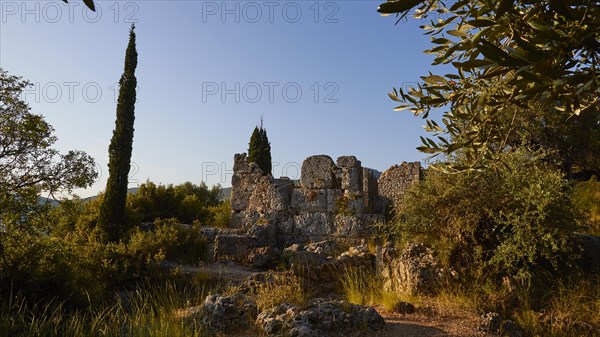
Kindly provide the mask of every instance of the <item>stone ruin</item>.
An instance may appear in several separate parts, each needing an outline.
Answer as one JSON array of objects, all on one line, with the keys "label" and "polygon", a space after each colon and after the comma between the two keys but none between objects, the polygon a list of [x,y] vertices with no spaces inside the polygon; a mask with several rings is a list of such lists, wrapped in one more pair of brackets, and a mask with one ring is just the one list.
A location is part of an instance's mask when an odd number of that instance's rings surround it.
[{"label": "stone ruin", "polygon": [[234,158],[231,199],[232,217],[230,227],[240,229],[246,232],[269,232],[268,235],[258,235],[257,246],[265,245],[282,249],[294,243],[303,243],[331,239],[357,239],[364,238],[373,233],[375,224],[384,220],[386,208],[399,201],[406,190],[413,182],[422,179],[423,170],[419,162],[403,163],[392,167],[379,176],[378,172],[361,166],[361,162],[354,156],[343,156],[338,158],[336,163],[327,155],[317,155],[306,158],[302,164],[300,181],[293,181],[286,177],[276,179],[269,175],[264,176],[262,171],[256,163],[248,163],[246,154],[236,154]]}]

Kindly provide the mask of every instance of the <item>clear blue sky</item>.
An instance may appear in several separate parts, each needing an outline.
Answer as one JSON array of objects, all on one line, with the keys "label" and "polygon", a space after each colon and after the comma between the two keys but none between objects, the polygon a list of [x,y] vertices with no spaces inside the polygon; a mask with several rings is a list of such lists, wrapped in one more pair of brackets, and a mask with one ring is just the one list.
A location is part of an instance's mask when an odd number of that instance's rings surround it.
[{"label": "clear blue sky", "polygon": [[84,150],[95,158],[102,175],[91,189],[76,192],[83,197],[104,190],[107,172],[108,147],[114,126],[116,85],[122,73],[129,28],[132,21],[136,22],[138,57],[137,75],[139,87],[136,114],[131,188],[148,179],[165,184],[189,181],[230,186],[233,154],[247,151],[249,137],[262,116],[271,142],[275,176],[286,175],[296,179],[303,158],[315,154],[329,154],[334,160],[341,155],[355,155],[365,166],[383,170],[402,161],[422,160],[426,156],[416,151],[424,122],[407,112],[393,112],[394,103],[386,95],[392,88],[413,83],[430,70],[432,58],[422,52],[430,43],[418,28],[420,22],[413,20],[395,25],[395,17],[382,17],[376,11],[379,1],[373,1],[97,1],[98,14],[88,11],[80,0],[71,0],[69,6],[61,1],[10,1],[0,0],[0,66],[14,75],[20,75],[37,84],[25,96],[35,113],[43,114],[56,131],[57,147],[63,152],[72,149]]}]

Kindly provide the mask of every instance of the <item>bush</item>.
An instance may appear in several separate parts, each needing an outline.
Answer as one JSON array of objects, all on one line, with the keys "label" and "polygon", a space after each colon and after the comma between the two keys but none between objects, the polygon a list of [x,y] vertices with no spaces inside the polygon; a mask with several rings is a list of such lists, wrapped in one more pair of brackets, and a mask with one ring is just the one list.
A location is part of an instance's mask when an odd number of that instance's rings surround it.
[{"label": "bush", "polygon": [[211,213],[212,217],[210,222],[210,226],[220,228],[228,228],[230,223],[231,217],[231,209],[230,200],[226,199],[218,205],[209,207],[209,212]]},{"label": "bush", "polygon": [[405,235],[420,238],[433,246],[445,264],[461,270],[477,274],[529,276],[537,270],[557,270],[574,255],[569,244],[569,238],[576,226],[574,209],[569,198],[569,186],[558,171],[543,163],[539,156],[523,150],[503,155],[504,166],[494,169],[485,169],[479,172],[463,172],[452,175],[430,170],[422,183],[414,185],[406,194],[403,204],[396,210],[397,218],[391,230],[398,237]]},{"label": "bush", "polygon": [[587,220],[587,233],[593,235],[600,236],[600,182],[596,176],[592,176],[591,180],[577,183],[574,189],[573,197],[573,201],[578,210],[586,216]]},{"label": "bush", "polygon": [[205,259],[208,253],[208,242],[196,226],[189,226],[178,224],[176,219],[155,220],[156,229],[152,231],[144,232],[138,229],[132,234],[128,245],[128,249],[132,255],[136,256],[139,260],[154,261],[159,262],[165,259],[185,263],[196,264]]}]

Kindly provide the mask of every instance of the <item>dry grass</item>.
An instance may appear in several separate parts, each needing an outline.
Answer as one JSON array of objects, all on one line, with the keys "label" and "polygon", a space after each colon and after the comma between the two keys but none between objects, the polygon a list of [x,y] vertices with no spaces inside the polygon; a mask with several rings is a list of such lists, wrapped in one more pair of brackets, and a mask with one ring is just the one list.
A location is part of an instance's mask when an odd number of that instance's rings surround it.
[{"label": "dry grass", "polygon": [[312,297],[315,294],[304,287],[302,280],[298,277],[290,273],[282,273],[280,274],[274,274],[265,282],[259,285],[256,290],[256,302],[259,312],[266,309],[275,307],[281,304],[286,303],[292,304],[303,308]]}]

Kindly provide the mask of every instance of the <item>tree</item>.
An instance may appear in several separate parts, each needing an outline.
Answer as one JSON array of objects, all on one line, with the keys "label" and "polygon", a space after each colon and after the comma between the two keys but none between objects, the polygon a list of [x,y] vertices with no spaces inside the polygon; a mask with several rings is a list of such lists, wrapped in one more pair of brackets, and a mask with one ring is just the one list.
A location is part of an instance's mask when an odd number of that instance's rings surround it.
[{"label": "tree", "polygon": [[263,127],[262,118],[260,126],[256,126],[250,139],[248,154],[248,158],[249,162],[256,162],[262,170],[264,175],[271,174],[272,169],[271,154],[271,148],[266,131]]},{"label": "tree", "polygon": [[[600,34],[600,2],[589,0],[572,0],[566,1],[544,0],[522,1],[518,0],[486,1],[461,0],[447,4],[436,0],[397,0],[381,4],[378,11],[384,14],[396,14],[401,20],[413,10],[415,19],[431,19],[430,24],[421,26],[431,38],[432,48],[425,52],[436,56],[432,65],[451,64],[456,72],[444,75],[429,74],[422,77],[423,82],[406,92],[394,89],[388,96],[401,103],[395,110],[409,109],[416,115],[426,119],[426,130],[434,135],[430,138],[422,138],[423,145],[418,149],[426,153],[449,155],[456,151],[462,152],[468,160],[465,167],[452,167],[456,169],[481,169],[486,161],[496,161],[502,152],[509,148],[507,141],[519,126],[515,124],[520,114],[532,109],[534,104],[542,108],[534,112],[546,111],[567,124],[578,123],[582,115],[596,115],[592,125],[596,133],[600,125],[598,109],[600,74],[599,68]],[[436,108],[448,109],[440,124],[428,116]]]},{"label": "tree", "polygon": [[20,77],[10,75],[0,67],[0,220],[4,225],[20,223],[27,220],[27,213],[37,208],[39,195],[44,192],[50,195],[60,191],[65,191],[69,192],[76,188],[84,188],[90,186],[97,177],[94,167],[94,160],[82,151],[71,151],[66,154],[60,154],[56,149],[52,148],[57,139],[53,134],[54,129],[46,122],[42,116],[31,113],[28,104],[22,100],[22,91],[31,84]]},{"label": "tree", "polygon": [[99,214],[98,223],[103,229],[109,241],[118,241],[125,232],[125,208],[127,195],[128,179],[133,143],[136,95],[137,81],[135,75],[135,71],[137,64],[135,25],[131,25],[129,40],[126,52],[124,71],[119,83],[120,87],[116,115],[116,123],[109,149],[109,174],[104,197]]}]

